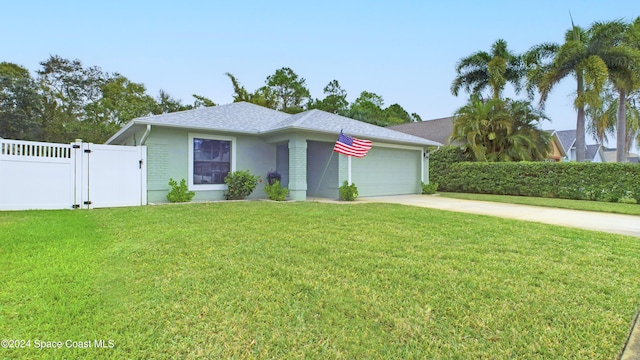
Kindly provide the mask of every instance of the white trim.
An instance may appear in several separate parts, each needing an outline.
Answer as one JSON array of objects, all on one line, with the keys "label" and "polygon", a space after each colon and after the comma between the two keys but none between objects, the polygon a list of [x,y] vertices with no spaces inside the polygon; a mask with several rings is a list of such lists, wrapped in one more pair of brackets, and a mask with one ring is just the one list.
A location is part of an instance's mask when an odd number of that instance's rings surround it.
[{"label": "white trim", "polygon": [[420,175],[421,179],[421,183],[424,183],[424,178],[425,162],[425,158],[426,158],[424,149],[422,149],[420,150],[421,156],[420,154],[421,168],[421,173]]},{"label": "white trim", "polygon": [[412,146],[395,144],[383,143],[373,142],[372,144],[372,148],[376,147],[393,148],[407,150],[413,150],[422,151],[424,147],[425,146]]},{"label": "white trim", "polygon": [[228,136],[205,134],[189,133],[188,140],[188,184],[189,190],[194,191],[221,190],[227,190],[227,184],[193,184],[193,162],[194,158],[193,149],[193,140],[197,138],[200,139],[214,140],[231,141],[231,167],[230,172],[236,171],[236,137]]}]

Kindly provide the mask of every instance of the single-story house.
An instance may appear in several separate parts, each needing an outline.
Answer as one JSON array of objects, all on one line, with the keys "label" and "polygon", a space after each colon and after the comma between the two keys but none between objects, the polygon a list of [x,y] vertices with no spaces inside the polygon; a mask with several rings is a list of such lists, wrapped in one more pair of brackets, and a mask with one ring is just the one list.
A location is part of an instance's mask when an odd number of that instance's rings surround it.
[{"label": "single-story house", "polygon": [[[293,115],[244,102],[201,108],[186,111],[138,118],[132,120],[108,140],[107,144],[138,146],[147,146],[147,198],[150,203],[166,202],[169,178],[177,180],[186,179],[189,189],[196,192],[195,200],[223,200],[226,187],[224,179],[229,172],[246,169],[265,180],[268,172],[277,171],[282,175],[282,185],[289,188],[289,196],[292,200],[303,201],[308,197],[339,198],[338,188],[348,178],[348,161],[346,156],[332,152],[341,129],[346,135],[373,141],[373,147],[365,157],[351,159],[352,182],[357,186],[360,196],[372,196],[421,193],[421,182],[428,182],[428,147],[442,145],[436,142],[318,110],[312,110]],[[250,198],[264,198],[263,185],[259,185]]]},{"label": "single-story house", "polygon": [[[576,129],[572,130],[566,130],[556,131],[557,135],[560,140],[566,154],[566,161],[576,161]],[[585,152],[585,161],[590,162],[606,162],[603,145],[599,144],[592,144],[586,145]]]}]

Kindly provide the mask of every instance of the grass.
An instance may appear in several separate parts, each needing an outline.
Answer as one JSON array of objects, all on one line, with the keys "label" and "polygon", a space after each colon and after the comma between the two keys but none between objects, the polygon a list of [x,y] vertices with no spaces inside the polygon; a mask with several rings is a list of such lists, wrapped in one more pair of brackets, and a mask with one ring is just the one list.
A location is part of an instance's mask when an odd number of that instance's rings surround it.
[{"label": "grass", "polygon": [[578,210],[625,214],[630,215],[640,215],[640,204],[629,204],[606,202],[580,200],[576,200],[553,198],[546,198],[502,195],[480,194],[464,193],[438,192],[440,196],[452,198],[485,201],[507,203],[540,206]]},{"label": "grass", "polygon": [[[0,333],[3,339],[31,340],[29,349],[0,349],[0,358],[249,358],[545,358],[612,359],[620,353],[640,302],[640,248],[636,238],[495,218],[390,204],[364,204],[342,205],[313,203],[225,202],[80,211],[0,212]],[[112,340],[113,348],[34,349],[35,341],[92,341],[97,339]]]}]

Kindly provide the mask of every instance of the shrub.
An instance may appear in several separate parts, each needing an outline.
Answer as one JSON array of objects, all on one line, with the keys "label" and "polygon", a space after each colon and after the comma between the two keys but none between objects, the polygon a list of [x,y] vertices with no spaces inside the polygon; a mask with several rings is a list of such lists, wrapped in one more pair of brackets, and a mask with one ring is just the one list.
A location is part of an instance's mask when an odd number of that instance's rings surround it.
[{"label": "shrub", "polygon": [[457,146],[444,146],[434,151],[430,152],[429,161],[429,178],[430,182],[441,184],[447,183],[444,179],[450,171],[450,167],[454,164],[470,161],[472,160],[470,156],[464,152],[464,148]]},{"label": "shrub", "polygon": [[256,175],[252,175],[248,169],[243,171],[236,171],[228,174],[224,180],[228,187],[228,189],[224,195],[226,200],[242,200],[251,194],[257,186],[260,177]]},{"label": "shrub", "polygon": [[170,178],[169,183],[171,189],[167,195],[167,199],[172,203],[179,202],[190,202],[195,195],[195,192],[189,191],[185,179],[182,179],[179,185],[174,179]]},{"label": "shrub", "polygon": [[461,162],[450,165],[446,174],[440,176],[440,191],[444,191],[508,195],[544,197],[599,201],[617,202],[624,198],[624,202],[640,201],[640,165],[627,163],[582,163],[570,162],[560,163],[538,162],[511,162],[499,163]]},{"label": "shrub", "polygon": [[626,204],[636,204],[639,202],[633,197],[633,193],[631,191],[627,191],[624,196],[621,197],[618,201],[618,202]]},{"label": "shrub", "polygon": [[437,183],[433,183],[425,184],[424,181],[421,185],[422,189],[422,194],[435,194],[437,190],[438,186],[438,184]]},{"label": "shrub", "polygon": [[267,183],[265,186],[264,190],[270,200],[280,201],[284,201],[288,193],[288,189],[283,187],[282,186],[279,180],[275,180],[273,184]]},{"label": "shrub", "polygon": [[358,191],[356,185],[352,183],[350,186],[346,180],[345,180],[343,185],[339,187],[339,192],[340,198],[341,200],[350,201],[354,201],[358,196]]}]

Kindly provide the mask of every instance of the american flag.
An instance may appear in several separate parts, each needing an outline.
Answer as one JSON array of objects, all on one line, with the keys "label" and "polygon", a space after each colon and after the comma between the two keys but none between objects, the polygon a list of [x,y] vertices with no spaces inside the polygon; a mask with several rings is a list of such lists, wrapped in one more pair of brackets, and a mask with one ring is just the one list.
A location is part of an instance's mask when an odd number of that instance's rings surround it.
[{"label": "american flag", "polygon": [[368,140],[363,140],[351,137],[345,134],[341,131],[333,151],[349,156],[352,156],[360,158],[365,156],[372,147],[372,142]]}]

